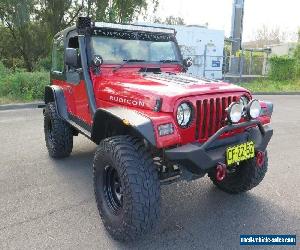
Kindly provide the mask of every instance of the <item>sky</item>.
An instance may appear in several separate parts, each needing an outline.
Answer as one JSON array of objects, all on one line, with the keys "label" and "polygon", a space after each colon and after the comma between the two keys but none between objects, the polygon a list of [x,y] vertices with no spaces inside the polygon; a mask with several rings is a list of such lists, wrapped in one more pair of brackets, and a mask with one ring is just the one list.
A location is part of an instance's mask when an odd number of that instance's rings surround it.
[{"label": "sky", "polygon": [[[300,26],[300,0],[286,0],[282,1],[276,0],[245,0],[244,27],[243,41],[249,41],[253,39],[256,30],[263,25],[272,28],[278,27],[283,31],[289,33],[289,37],[288,40],[296,40],[296,33]],[[186,24],[197,24],[201,25],[208,23],[209,28],[224,30],[226,36],[230,36],[231,24],[232,6],[233,0],[160,0],[160,5],[157,11],[157,16],[164,17],[171,15],[176,16],[180,16],[184,18]]]}]

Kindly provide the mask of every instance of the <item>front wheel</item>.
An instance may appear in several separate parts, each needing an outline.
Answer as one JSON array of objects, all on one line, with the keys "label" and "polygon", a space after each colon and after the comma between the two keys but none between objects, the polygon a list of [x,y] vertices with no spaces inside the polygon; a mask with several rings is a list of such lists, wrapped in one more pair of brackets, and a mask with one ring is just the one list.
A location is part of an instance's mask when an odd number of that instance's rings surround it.
[{"label": "front wheel", "polygon": [[128,136],[118,136],[104,139],[98,147],[94,158],[93,171],[94,186],[95,196],[100,215],[107,230],[115,239],[123,241],[133,240],[147,232],[155,225],[159,217],[160,203],[160,184],[157,171],[150,155],[145,149],[144,145],[139,139]]},{"label": "front wheel", "polygon": [[260,184],[264,177],[267,171],[268,167],[268,160],[267,151],[263,153],[264,158],[257,159],[257,156],[254,158],[241,163],[240,165],[228,169],[228,172],[226,176],[223,180],[219,181],[213,172],[210,173],[209,176],[213,183],[220,189],[228,193],[235,194],[245,192],[250,190]]}]

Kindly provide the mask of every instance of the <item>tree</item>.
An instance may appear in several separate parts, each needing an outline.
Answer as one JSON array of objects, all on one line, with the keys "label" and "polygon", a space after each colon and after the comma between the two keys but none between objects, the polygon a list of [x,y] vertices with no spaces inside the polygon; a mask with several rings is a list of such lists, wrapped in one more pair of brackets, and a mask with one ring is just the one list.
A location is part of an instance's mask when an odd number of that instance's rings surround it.
[{"label": "tree", "polygon": [[288,34],[285,32],[281,31],[279,27],[271,28],[265,25],[264,24],[261,28],[257,29],[255,33],[254,34],[254,39],[253,41],[244,43],[244,47],[255,48],[262,48],[269,45],[278,44],[286,40],[286,38]]},{"label": "tree", "polygon": [[57,32],[68,26],[75,24],[78,16],[89,16],[95,20],[125,23],[129,23],[139,16],[143,15],[147,12],[148,8],[152,8],[151,12],[154,12],[157,7],[159,0],[0,0],[0,27],[1,33],[0,44],[1,60],[9,67],[15,66],[17,61],[19,66],[25,67],[29,72],[35,68],[35,64],[42,59],[49,56],[52,38]]},{"label": "tree", "polygon": [[24,65],[28,71],[32,71],[33,67],[33,63],[36,59],[35,52],[40,49],[35,46],[38,38],[36,32],[40,33],[37,26],[31,23],[31,14],[34,8],[34,4],[32,0],[20,0],[22,1],[14,0],[0,0],[0,17],[2,22],[6,28],[5,31],[7,31],[8,39],[10,39],[14,42],[15,46],[14,48],[23,59],[24,61]]},{"label": "tree", "polygon": [[166,17],[163,21],[162,19],[157,17],[154,19],[154,23],[158,23],[172,25],[185,25],[185,22],[183,18],[181,17],[170,16]]},{"label": "tree", "polygon": [[182,17],[178,17],[170,16],[166,18],[164,22],[165,24],[174,25],[184,25],[185,23],[183,18]]},{"label": "tree", "polygon": [[[0,53],[1,57],[0,58],[2,62],[6,67],[11,68],[20,67],[24,67],[23,59],[19,59],[18,57],[20,57],[20,53],[16,48],[13,37],[12,36],[8,28],[0,24],[0,35],[1,33],[0,40]],[[1,61],[0,64],[1,66]]]},{"label": "tree", "polygon": [[[58,32],[62,29],[74,23],[78,16],[84,12],[85,4],[86,0],[37,0],[36,2],[35,9],[36,19],[39,20],[48,27],[50,37],[52,37]],[[86,2],[91,2],[90,0]]]},{"label": "tree", "polygon": [[155,12],[158,5],[159,0],[94,0],[90,0],[89,6],[93,6],[94,12],[88,11],[89,14],[97,20],[102,21],[106,21],[120,23],[130,23],[139,16],[145,14],[149,8],[152,8],[151,12]]}]

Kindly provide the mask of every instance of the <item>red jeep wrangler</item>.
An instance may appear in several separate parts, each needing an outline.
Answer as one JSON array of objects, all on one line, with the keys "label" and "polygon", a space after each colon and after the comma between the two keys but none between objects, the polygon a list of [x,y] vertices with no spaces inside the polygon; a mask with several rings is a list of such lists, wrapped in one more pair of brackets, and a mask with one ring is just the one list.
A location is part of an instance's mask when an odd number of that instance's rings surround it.
[{"label": "red jeep wrangler", "polygon": [[258,185],[263,179],[267,170],[268,161],[266,149],[273,133],[270,123],[273,107],[272,103],[255,100],[246,89],[228,83],[189,76],[186,72],[191,63],[191,58],[183,59],[176,41],[175,30],[148,26],[115,24],[92,22],[89,18],[80,17],[76,26],[68,28],[58,33],[54,39],[52,59],[51,84],[45,88],[44,130],[46,143],[50,156],[54,158],[67,157],[72,153],[73,137],[81,133],[98,145],[93,164],[93,178],[95,195],[100,215],[107,230],[117,240],[132,240],[150,230],[158,220],[160,207],[160,184],[167,184],[180,180],[192,180],[208,175],[214,184],[223,191],[230,193],[238,193],[247,191]]}]

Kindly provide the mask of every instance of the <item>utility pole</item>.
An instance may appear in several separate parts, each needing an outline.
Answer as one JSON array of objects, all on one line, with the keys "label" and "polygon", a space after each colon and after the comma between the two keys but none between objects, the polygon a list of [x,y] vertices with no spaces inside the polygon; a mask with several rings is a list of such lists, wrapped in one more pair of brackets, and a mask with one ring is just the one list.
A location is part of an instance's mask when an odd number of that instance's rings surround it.
[{"label": "utility pole", "polygon": [[233,0],[233,4],[232,21],[231,34],[232,46],[231,55],[234,56],[237,54],[235,53],[241,49],[242,38],[243,28],[244,8],[244,0]]}]

